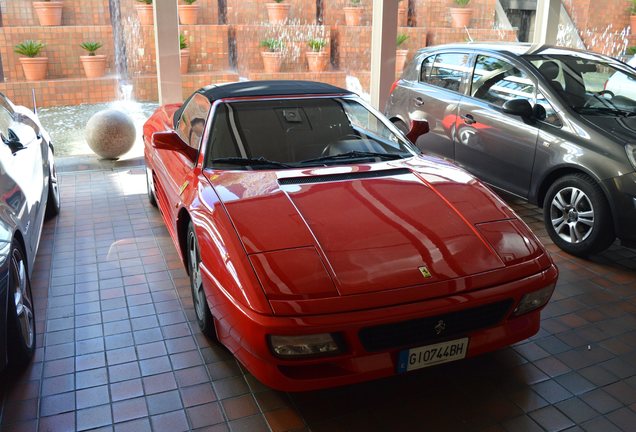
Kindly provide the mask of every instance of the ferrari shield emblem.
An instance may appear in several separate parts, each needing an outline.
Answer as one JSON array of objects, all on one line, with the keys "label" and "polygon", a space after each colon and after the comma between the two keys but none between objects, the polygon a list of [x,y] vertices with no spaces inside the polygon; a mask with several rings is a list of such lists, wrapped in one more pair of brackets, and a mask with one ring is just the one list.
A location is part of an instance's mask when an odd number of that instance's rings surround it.
[{"label": "ferrari shield emblem", "polygon": [[425,266],[421,266],[420,268],[419,266],[419,271],[420,271],[424,278],[429,278],[432,276],[427,267]]},{"label": "ferrari shield emblem", "polygon": [[189,182],[187,181],[185,181],[184,184],[182,184],[179,191],[179,195],[181,195],[187,187],[189,184]]}]

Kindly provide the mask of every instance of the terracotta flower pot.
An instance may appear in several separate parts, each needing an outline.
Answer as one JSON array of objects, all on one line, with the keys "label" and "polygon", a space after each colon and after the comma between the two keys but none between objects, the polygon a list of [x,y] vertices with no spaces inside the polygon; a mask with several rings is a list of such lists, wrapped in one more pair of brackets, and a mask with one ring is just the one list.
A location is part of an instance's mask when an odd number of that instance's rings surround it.
[{"label": "terracotta flower pot", "polygon": [[154,25],[153,4],[148,5],[144,4],[137,4],[135,6],[141,25]]},{"label": "terracotta flower pot", "polygon": [[317,52],[313,51],[307,51],[306,54],[309,72],[322,72],[326,70],[329,62],[329,53],[325,51],[321,51]]},{"label": "terracotta flower pot", "polygon": [[456,28],[460,28],[469,27],[470,22],[472,18],[473,12],[473,8],[450,8],[450,12],[452,21],[452,27]]},{"label": "terracotta flower pot", "polygon": [[397,49],[396,52],[396,73],[397,75],[401,75],[403,70],[407,55],[408,55],[408,49]]},{"label": "terracotta flower pot", "polygon": [[408,25],[407,16],[407,8],[404,6],[400,5],[398,8],[398,27],[404,27]]},{"label": "terracotta flower pot", "polygon": [[95,55],[93,56],[80,56],[80,60],[84,69],[85,74],[87,78],[98,78],[104,76],[106,68],[106,55]]},{"label": "terracotta flower pot", "polygon": [[284,24],[287,20],[289,13],[290,5],[286,3],[266,3],[267,10],[269,22],[272,24]]},{"label": "terracotta flower pot", "polygon": [[187,49],[181,49],[180,52],[180,73],[182,74],[186,74],[188,73],[189,63],[190,50],[186,48]]},{"label": "terracotta flower pot", "polygon": [[23,68],[24,74],[27,81],[37,81],[46,79],[47,71],[48,57],[20,57],[19,60]]},{"label": "terracotta flower pot", "polygon": [[263,51],[261,54],[263,61],[265,73],[275,73],[280,72],[282,63],[282,53],[276,52]]},{"label": "terracotta flower pot", "polygon": [[180,22],[183,26],[184,25],[198,24],[198,16],[199,6],[194,4],[190,5],[179,5],[178,10]]},{"label": "terracotta flower pot", "polygon": [[630,18],[630,23],[631,33],[632,35],[636,35],[636,15],[631,15]]},{"label": "terracotta flower pot", "polygon": [[34,8],[41,26],[60,26],[62,21],[62,15],[63,1],[37,1],[32,3]]},{"label": "terracotta flower pot", "polygon": [[347,26],[358,26],[360,25],[362,13],[363,9],[359,7],[351,6],[349,7],[345,7],[343,8],[345,15],[345,22]]}]

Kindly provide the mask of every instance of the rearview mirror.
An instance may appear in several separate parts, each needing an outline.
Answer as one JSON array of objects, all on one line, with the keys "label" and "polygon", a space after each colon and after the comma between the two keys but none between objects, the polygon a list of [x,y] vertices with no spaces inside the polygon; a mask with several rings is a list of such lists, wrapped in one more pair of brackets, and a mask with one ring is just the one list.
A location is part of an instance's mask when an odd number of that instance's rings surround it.
[{"label": "rearview mirror", "polygon": [[192,163],[196,163],[198,152],[199,151],[189,146],[180,138],[176,132],[172,131],[168,131],[164,132],[157,132],[152,135],[152,146],[156,149],[174,151],[182,154],[188,158]]},{"label": "rearview mirror", "polygon": [[533,115],[533,110],[531,105],[528,100],[524,99],[515,99],[505,102],[502,107],[503,112],[509,114],[519,116],[523,118],[531,118]]},{"label": "rearview mirror", "polygon": [[415,143],[418,137],[425,134],[429,132],[430,128],[429,129],[429,124],[426,120],[412,119],[411,122],[411,127],[410,131],[405,136],[413,143]]}]

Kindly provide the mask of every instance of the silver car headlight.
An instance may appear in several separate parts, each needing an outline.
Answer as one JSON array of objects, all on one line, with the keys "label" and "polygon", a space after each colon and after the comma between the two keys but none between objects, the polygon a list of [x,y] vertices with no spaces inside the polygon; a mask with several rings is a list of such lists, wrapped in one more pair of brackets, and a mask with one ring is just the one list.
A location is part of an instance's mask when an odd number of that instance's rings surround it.
[{"label": "silver car headlight", "polygon": [[626,152],[629,160],[633,168],[636,169],[636,144],[627,144],[625,147]]}]

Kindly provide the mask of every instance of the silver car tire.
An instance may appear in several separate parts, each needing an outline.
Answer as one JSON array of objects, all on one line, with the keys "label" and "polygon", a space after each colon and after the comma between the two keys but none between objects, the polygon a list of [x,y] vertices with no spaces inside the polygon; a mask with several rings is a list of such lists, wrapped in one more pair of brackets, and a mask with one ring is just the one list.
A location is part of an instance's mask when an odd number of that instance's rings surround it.
[{"label": "silver car tire", "polygon": [[198,325],[202,333],[209,337],[216,339],[215,334],[214,321],[210,311],[202,282],[200,266],[201,262],[199,245],[193,225],[191,221],[188,228],[186,249],[188,270],[190,279],[191,290],[195,314]]},{"label": "silver car tire", "polygon": [[544,223],[548,233],[555,244],[568,253],[578,256],[585,256],[600,252],[609,247],[615,238],[610,208],[600,187],[597,183],[585,174],[577,173],[558,178],[549,188],[544,201]]},{"label": "silver car tire", "polygon": [[152,206],[157,207],[157,202],[155,196],[154,185],[152,181],[151,182],[151,177],[152,175],[149,168],[145,169],[146,174],[147,188],[148,200]]},{"label": "silver car tire", "polygon": [[61,207],[61,200],[58,179],[57,172],[52,152],[49,154],[50,160],[49,170],[48,193],[47,203],[46,210],[46,217],[51,218],[58,215]]},{"label": "silver car tire", "polygon": [[34,354],[36,345],[36,328],[32,292],[28,274],[26,257],[20,244],[14,240],[11,246],[9,261],[8,300],[7,327],[7,345],[9,349],[9,364],[13,367],[22,367],[30,361]]}]

